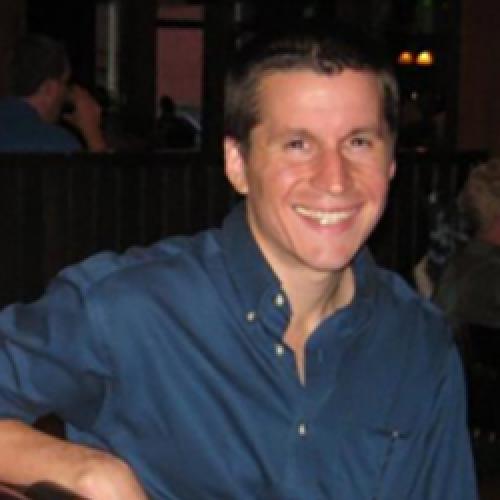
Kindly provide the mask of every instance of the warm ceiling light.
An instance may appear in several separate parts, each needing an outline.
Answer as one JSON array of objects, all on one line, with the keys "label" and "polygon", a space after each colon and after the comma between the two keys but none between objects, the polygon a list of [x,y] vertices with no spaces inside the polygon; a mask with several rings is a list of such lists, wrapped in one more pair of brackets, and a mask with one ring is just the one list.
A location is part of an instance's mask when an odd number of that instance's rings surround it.
[{"label": "warm ceiling light", "polygon": [[432,52],[428,50],[425,50],[420,52],[417,56],[416,60],[416,64],[422,66],[430,66],[434,64],[434,56]]},{"label": "warm ceiling light", "polygon": [[402,65],[409,65],[413,63],[413,59],[414,57],[412,52],[407,50],[400,52],[400,53],[398,57],[398,63]]}]

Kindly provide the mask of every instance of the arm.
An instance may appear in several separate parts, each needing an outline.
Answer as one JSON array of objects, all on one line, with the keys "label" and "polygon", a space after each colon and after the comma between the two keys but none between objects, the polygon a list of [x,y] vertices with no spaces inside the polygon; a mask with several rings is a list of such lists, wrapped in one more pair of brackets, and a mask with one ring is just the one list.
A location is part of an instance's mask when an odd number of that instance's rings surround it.
[{"label": "arm", "polygon": [[0,425],[0,480],[12,484],[27,485],[40,481],[50,481],[92,500],[116,500],[125,498],[133,500],[142,500],[147,498],[138,481],[130,468],[126,463],[107,453],[67,442],[40,432],[23,423],[12,420],[2,420]]},{"label": "arm", "polygon": [[71,99],[75,106],[75,111],[68,115],[64,115],[64,119],[80,132],[86,144],[89,151],[94,152],[104,152],[108,150],[108,146],[101,130],[101,109],[99,105],[87,90],[75,84],[71,89]]},{"label": "arm", "polygon": [[424,452],[420,466],[420,478],[411,498],[416,500],[424,498],[428,500],[477,500],[476,481],[469,434],[467,426],[467,408],[462,366],[458,351],[453,347],[450,351],[438,392],[435,397],[429,420]]},{"label": "arm", "polygon": [[[91,425],[102,404],[103,384],[110,376],[107,357],[100,355],[105,351],[100,344],[94,345],[89,339],[92,329],[87,320],[85,295],[95,283],[112,273],[147,258],[149,253],[133,252],[122,256],[108,253],[97,255],[75,266],[65,269],[51,284],[46,294],[38,301],[29,305],[18,304],[6,307],[0,314],[0,482],[24,485],[39,481],[51,481],[94,499],[109,499],[120,498],[141,499],[146,498],[129,466],[123,461],[107,453],[61,440],[35,430],[28,424],[41,415],[52,412],[78,420],[78,425]],[[90,378],[80,375],[89,371],[87,362],[91,362],[95,376]]]}]

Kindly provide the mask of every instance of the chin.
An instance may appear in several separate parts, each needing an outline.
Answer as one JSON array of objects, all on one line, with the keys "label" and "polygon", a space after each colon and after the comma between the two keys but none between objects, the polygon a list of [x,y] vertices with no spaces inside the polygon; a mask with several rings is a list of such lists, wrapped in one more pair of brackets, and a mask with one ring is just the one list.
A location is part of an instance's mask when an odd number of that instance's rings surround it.
[{"label": "chin", "polygon": [[337,241],[337,243],[330,241],[329,247],[324,241],[322,244],[303,249],[302,256],[303,262],[312,269],[324,272],[329,272],[342,270],[349,266],[362,245],[361,239],[359,245],[352,241],[342,244]]},{"label": "chin", "polygon": [[327,273],[332,272],[341,271],[350,266],[351,263],[354,257],[354,254],[348,254],[346,255],[338,255],[334,257],[317,258],[304,259],[304,261],[308,267],[317,271]]}]

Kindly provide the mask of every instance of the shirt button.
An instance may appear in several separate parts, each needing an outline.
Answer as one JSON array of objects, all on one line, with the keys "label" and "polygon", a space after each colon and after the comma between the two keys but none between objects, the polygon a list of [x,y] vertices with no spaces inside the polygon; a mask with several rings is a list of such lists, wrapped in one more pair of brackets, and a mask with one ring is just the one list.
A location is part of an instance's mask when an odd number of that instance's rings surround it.
[{"label": "shirt button", "polygon": [[251,322],[255,321],[256,317],[256,312],[254,311],[248,311],[246,315],[246,320],[251,323]]},{"label": "shirt button", "polygon": [[274,301],[275,306],[280,307],[281,307],[284,305],[285,301],[285,299],[282,293],[279,293],[275,296]]},{"label": "shirt button", "polygon": [[307,425],[303,422],[301,422],[298,426],[298,434],[302,437],[306,436],[307,434]]},{"label": "shirt button", "polygon": [[285,349],[283,345],[281,344],[276,344],[275,347],[275,351],[276,355],[280,357],[284,355],[285,351]]}]

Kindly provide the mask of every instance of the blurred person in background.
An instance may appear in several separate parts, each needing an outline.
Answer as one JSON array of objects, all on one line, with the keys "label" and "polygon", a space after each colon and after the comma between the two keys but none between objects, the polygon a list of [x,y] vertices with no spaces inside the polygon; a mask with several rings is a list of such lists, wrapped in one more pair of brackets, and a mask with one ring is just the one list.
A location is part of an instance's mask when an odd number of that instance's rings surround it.
[{"label": "blurred person in background", "polygon": [[[71,65],[64,45],[44,35],[27,35],[16,44],[10,58],[7,70],[9,95],[0,100],[0,152],[59,152],[68,153],[86,150],[94,152],[107,151],[107,145],[101,129],[101,109],[97,102],[87,90],[76,84],[70,85],[71,73]],[[68,124],[69,128],[60,125],[61,118]],[[72,133],[69,129],[74,129],[76,133]]]},{"label": "blurred person in background", "polygon": [[472,170],[458,201],[461,210],[469,221],[473,231],[472,236],[466,245],[454,254],[445,267],[435,287],[434,300],[442,308],[453,323],[458,326],[468,324],[480,325],[491,328],[500,328],[500,158],[494,158]]},{"label": "blurred person in background", "polygon": [[152,147],[156,150],[187,149],[194,149],[198,144],[197,136],[198,132],[192,123],[178,111],[177,106],[173,99],[167,95],[163,95],[160,99],[159,105],[160,107],[160,113],[155,128]]}]

